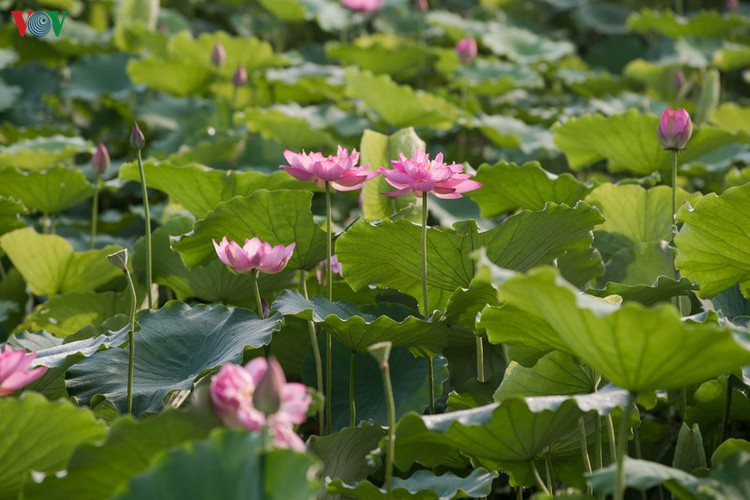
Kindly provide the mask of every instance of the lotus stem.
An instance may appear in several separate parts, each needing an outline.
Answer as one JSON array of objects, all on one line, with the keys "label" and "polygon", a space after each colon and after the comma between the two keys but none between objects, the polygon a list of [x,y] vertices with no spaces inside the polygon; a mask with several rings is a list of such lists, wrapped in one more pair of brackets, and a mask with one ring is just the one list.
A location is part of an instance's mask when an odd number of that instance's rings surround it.
[{"label": "lotus stem", "polygon": [[142,196],[144,208],[145,224],[146,254],[146,282],[148,307],[150,310],[153,306],[152,289],[152,253],[151,230],[151,225],[149,205],[146,181],[142,158],[141,149],[137,149],[137,156],[142,192]]},{"label": "lotus stem", "polygon": [[588,451],[587,434],[585,425],[584,416],[579,417],[578,425],[581,445],[582,457],[586,472],[590,474],[592,472],[592,468],[590,459]]},{"label": "lotus stem", "polygon": [[672,185],[672,229],[673,239],[677,232],[676,214],[677,210],[677,179],[678,157],[678,150],[674,149],[672,152],[671,187]]},{"label": "lotus stem", "polygon": [[622,412],[617,447],[617,468],[615,496],[615,500],[623,500],[625,492],[625,482],[624,463],[628,444],[628,432],[630,427],[629,422],[632,408],[636,401],[636,393],[630,392]]},{"label": "lotus stem", "polygon": [[132,414],[134,366],[135,361],[134,352],[135,317],[137,305],[137,297],[134,284],[131,275],[127,268],[123,270],[127,279],[129,288],[131,293],[131,303],[130,326],[128,335],[129,341],[129,361],[128,370],[127,393],[127,410],[128,414]]},{"label": "lotus stem", "polygon": [[529,463],[532,469],[535,479],[540,490],[541,490],[547,495],[551,495],[551,493],[547,487],[542,479],[537,467],[534,459],[531,459]]},{"label": "lotus stem", "polygon": [[355,427],[356,423],[356,412],[355,389],[355,366],[356,354],[353,350],[350,355],[349,376],[349,402],[350,412],[349,427]]},{"label": "lotus stem", "polygon": [[[308,329],[315,362],[317,387],[318,392],[322,395],[324,394],[324,386],[322,366],[322,360],[320,350],[318,343],[315,324],[312,320],[308,320]],[[309,298],[307,289],[305,272],[302,268],[299,272],[299,277],[302,289],[303,295],[306,300]],[[325,424],[325,412],[324,407],[321,406],[318,411],[319,427],[321,434],[326,429]]]},{"label": "lotus stem", "polygon": [[611,414],[607,414],[607,424],[608,436],[610,444],[610,459],[612,463],[617,463],[617,441],[615,437],[615,433],[613,419]]},{"label": "lotus stem", "polygon": [[99,194],[100,189],[101,175],[97,173],[95,182],[94,189],[92,204],[92,216],[91,227],[90,248],[92,251],[95,247],[95,243],[97,234],[98,216]]},{"label": "lotus stem", "polygon": [[602,424],[601,417],[597,412],[594,415],[595,428],[594,429],[595,448],[594,461],[595,459],[594,466],[595,470],[601,469],[603,466],[602,434],[601,430]]},{"label": "lotus stem", "polygon": [[729,435],[729,431],[730,415],[732,399],[732,386],[731,375],[727,377],[727,386],[725,398],[725,403],[722,414],[721,426],[719,436],[719,445],[724,442],[725,438]]},{"label": "lotus stem", "polygon": [[386,455],[385,484],[386,490],[386,495],[388,499],[392,498],[392,492],[393,466],[395,454],[395,435],[396,417],[395,402],[389,368],[389,360],[390,346],[388,346],[387,353],[380,362],[380,367],[382,374],[388,413],[388,428],[387,435],[388,445]]},{"label": "lotus stem", "polygon": [[258,282],[260,277],[260,270],[256,270],[254,276],[254,289],[257,308],[257,313],[259,318],[263,319],[264,316],[263,311],[262,297],[261,296]]},{"label": "lotus stem", "polygon": [[[332,223],[331,191],[330,184],[327,180],[325,184],[326,208],[327,250],[327,293],[329,301],[333,301],[332,262],[332,242],[333,240]],[[332,339],[330,332],[326,331],[326,391],[325,396],[326,426],[326,435],[332,432]]]},{"label": "lotus stem", "polygon": [[485,374],[484,359],[483,336],[475,337],[476,348],[477,362],[477,378],[478,382],[482,383],[486,382]]},{"label": "lotus stem", "polygon": [[[422,278],[423,300],[423,316],[426,322],[429,317],[428,292],[427,281],[427,235],[428,205],[427,192],[422,192],[422,221],[421,242],[422,264]],[[427,356],[428,370],[428,388],[429,414],[435,414],[434,402],[435,398],[434,379],[434,371],[432,358]]]},{"label": "lotus stem", "polygon": [[548,489],[553,497],[555,493],[555,482],[549,450],[547,450],[544,456],[545,462],[546,474]]}]

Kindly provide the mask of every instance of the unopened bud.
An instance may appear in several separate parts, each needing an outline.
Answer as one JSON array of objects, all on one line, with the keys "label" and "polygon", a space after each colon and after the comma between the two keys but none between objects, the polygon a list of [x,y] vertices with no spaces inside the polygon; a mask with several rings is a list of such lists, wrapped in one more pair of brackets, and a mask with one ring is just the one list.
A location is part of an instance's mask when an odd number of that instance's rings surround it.
[{"label": "unopened bud", "polygon": [[96,148],[92,158],[92,168],[100,175],[104,173],[110,164],[110,157],[108,151],[106,147],[103,143],[99,143]]},{"label": "unopened bud", "polygon": [[145,138],[140,128],[139,127],[137,122],[134,122],[131,133],[130,141],[131,147],[138,150],[142,150],[145,146]]},{"label": "unopened bud", "polygon": [[268,358],[267,369],[259,381],[253,393],[253,406],[266,415],[271,415],[277,413],[281,407],[283,386],[284,388],[286,381],[282,368],[274,356]]}]

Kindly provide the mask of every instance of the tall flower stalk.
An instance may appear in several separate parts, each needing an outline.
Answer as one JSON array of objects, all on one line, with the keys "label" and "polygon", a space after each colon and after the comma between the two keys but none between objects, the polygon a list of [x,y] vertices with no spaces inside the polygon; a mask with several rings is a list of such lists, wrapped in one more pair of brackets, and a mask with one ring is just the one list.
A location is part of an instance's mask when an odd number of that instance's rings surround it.
[{"label": "tall flower stalk", "polygon": [[[283,154],[289,165],[279,166],[298,180],[315,182],[318,186],[325,189],[326,209],[326,225],[327,241],[326,245],[327,283],[327,297],[329,301],[333,301],[333,246],[332,189],[339,191],[349,191],[360,189],[366,181],[378,175],[376,171],[369,170],[367,165],[356,166],[359,161],[359,154],[355,149],[349,154],[348,150],[339,146],[336,155],[323,156],[321,152],[303,153],[297,153],[287,150]],[[325,433],[330,433],[332,428],[332,336],[326,331],[325,343],[326,347],[326,354]],[[350,385],[354,382],[350,379]]]},{"label": "tall flower stalk", "polygon": [[140,179],[142,190],[142,196],[144,209],[145,225],[146,253],[146,281],[148,308],[153,308],[152,285],[152,253],[151,230],[151,224],[148,195],[147,186],[143,164],[142,155],[142,150],[145,146],[145,138],[137,123],[138,122],[134,122],[131,134],[130,142],[132,147],[137,150],[137,157]]},{"label": "tall flower stalk", "polygon": [[[424,319],[428,322],[430,314],[428,290],[427,248],[428,198],[429,193],[444,199],[454,199],[462,197],[462,193],[474,190],[482,187],[481,183],[471,180],[472,174],[468,173],[463,173],[464,165],[454,163],[449,165],[443,162],[443,154],[440,153],[431,161],[428,153],[415,147],[411,158],[407,158],[402,152],[398,160],[391,162],[393,169],[379,168],[386,181],[397,190],[383,194],[390,196],[399,196],[411,192],[414,196],[422,199],[421,250],[422,266],[422,289],[423,293],[422,302]],[[432,359],[428,359],[429,405],[429,412],[434,414],[434,403],[435,397],[433,364]]]},{"label": "tall flower stalk", "polygon": [[395,432],[396,422],[395,399],[390,374],[389,359],[392,346],[391,342],[386,341],[375,344],[369,347],[369,351],[378,363],[382,376],[388,414],[387,445],[386,454],[385,480],[386,498],[392,498],[392,491],[393,469],[395,453]]},{"label": "tall flower stalk", "polygon": [[101,188],[101,181],[102,175],[110,165],[110,157],[105,144],[99,143],[92,158],[92,167],[96,175],[95,180],[92,204],[92,217],[91,226],[90,249],[94,249],[96,240],[98,220],[99,193]]},{"label": "tall flower stalk", "polygon": [[[318,343],[315,324],[312,320],[308,320],[308,329],[315,362],[317,389],[320,394],[325,394],[324,390],[324,386],[322,366],[322,359]],[[306,281],[305,272],[302,268],[299,272],[299,278],[304,298],[309,299]],[[325,420],[325,416],[326,412],[324,406],[319,406],[318,414],[319,422],[319,427],[321,430],[326,429]]]},{"label": "tall flower stalk", "polygon": [[137,306],[137,297],[135,287],[128,266],[128,253],[126,248],[107,256],[109,260],[115,267],[120,268],[126,277],[131,295],[130,327],[128,333],[129,355],[127,389],[127,413],[132,414],[132,402],[134,370],[135,357],[134,356],[135,347],[134,343],[135,325],[135,317]]}]

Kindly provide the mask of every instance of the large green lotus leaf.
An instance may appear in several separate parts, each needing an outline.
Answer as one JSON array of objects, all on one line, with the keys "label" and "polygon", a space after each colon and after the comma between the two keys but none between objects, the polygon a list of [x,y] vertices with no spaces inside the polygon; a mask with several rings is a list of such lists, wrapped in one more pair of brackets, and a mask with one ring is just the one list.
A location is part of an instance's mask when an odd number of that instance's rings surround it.
[{"label": "large green lotus leaf", "polygon": [[731,71],[742,68],[750,65],[750,46],[731,43],[725,43],[724,47],[713,53],[713,58],[712,62],[722,71]]},{"label": "large green lotus leaf", "polygon": [[[23,330],[34,331],[44,330],[59,337],[65,337],[73,334],[86,326],[99,325],[118,314],[130,314],[131,306],[131,296],[129,291],[122,292],[105,292],[101,293],[89,292],[67,292],[50,298],[42,304],[38,305],[30,315],[15,329],[19,331]],[[139,301],[146,292],[139,290]]]},{"label": "large green lotus leaf", "polygon": [[482,311],[477,327],[486,331],[489,342],[495,344],[507,344],[515,346],[524,346],[543,353],[555,350],[571,353],[570,349],[548,322],[534,312],[530,312],[506,303],[499,306],[488,306]]},{"label": "large green lotus leaf", "polygon": [[[299,182],[285,172],[277,172],[270,174],[248,171],[231,171],[219,170],[197,164],[175,165],[168,161],[147,160],[144,164],[144,172],[148,186],[166,193],[172,202],[180,205],[199,218],[203,218],[221,202],[229,200],[236,196],[247,196],[260,189],[276,190],[281,189],[307,189],[312,185]],[[119,172],[119,179],[141,182],[137,162],[122,165]]]},{"label": "large green lotus leaf", "polygon": [[579,7],[574,10],[573,15],[578,24],[585,29],[592,30],[605,35],[622,35],[627,34],[628,30],[626,23],[628,16],[631,12],[630,8],[626,6],[608,2],[594,3],[583,2]]},{"label": "large green lotus leaf", "polygon": [[750,108],[745,107],[741,107],[731,102],[727,102],[722,104],[710,114],[710,122],[723,130],[732,133],[740,131],[750,134]]},{"label": "large green lotus leaf", "polygon": [[0,399],[0,456],[3,466],[0,470],[0,499],[7,500],[19,498],[19,494],[26,483],[31,483],[30,472],[53,473],[65,469],[69,459],[75,448],[84,443],[96,442],[106,434],[106,429],[88,409],[78,408],[70,402],[65,400],[50,402],[37,393],[26,393],[19,398],[5,397]]},{"label": "large green lotus leaf", "polygon": [[504,24],[494,21],[482,21],[471,19],[456,13],[445,10],[430,10],[426,17],[429,24],[439,27],[442,30],[455,42],[466,37],[478,38],[490,31],[497,31],[504,28]]},{"label": "large green lotus leaf", "polygon": [[[386,135],[367,129],[362,136],[360,148],[362,165],[369,165],[373,168],[381,167],[386,168],[391,168],[391,160],[398,160],[401,152],[409,157],[415,148],[425,149],[426,145],[424,141],[418,137],[413,128],[405,128],[390,135]],[[404,208],[413,201],[413,196],[409,194],[399,197],[389,197],[381,194],[394,190],[381,175],[364,184],[362,191],[362,212],[364,220],[373,220],[384,219]]]},{"label": "large green lotus leaf", "polygon": [[702,198],[692,207],[687,206],[680,209],[676,218],[685,223],[675,238],[677,253],[675,264],[682,275],[700,284],[699,297],[709,298],[734,285],[739,284],[744,296],[750,296],[750,261],[747,256],[750,240],[750,184],[728,189],[718,197],[714,192]]},{"label": "large green lotus leaf", "polygon": [[262,434],[220,429],[212,432],[206,440],[184,445],[158,457],[146,471],[133,478],[128,485],[112,498],[120,500],[134,499],[141,500],[182,500],[188,498],[220,498],[230,500],[307,500],[320,488],[315,476],[316,460],[310,455],[286,449],[264,452]]},{"label": "large green lotus leaf", "polygon": [[20,216],[27,213],[28,211],[22,203],[13,198],[0,197],[0,235],[23,227],[26,225]]},{"label": "large green lotus leaf", "polygon": [[72,160],[75,155],[89,150],[91,146],[88,142],[79,137],[67,137],[59,135],[33,138],[21,140],[0,150],[0,167],[15,167],[30,170],[37,170],[46,169]]},{"label": "large green lotus leaf", "polygon": [[[256,38],[240,37],[233,37],[224,32],[203,33],[195,40],[188,31],[183,31],[169,40],[166,54],[151,54],[139,60],[131,60],[126,69],[133,83],[140,83],[159,90],[163,90],[178,96],[185,96],[205,90],[211,82],[215,81],[217,73],[224,79],[231,79],[233,73],[238,66],[244,66],[249,73],[259,69],[281,65],[285,61],[282,57],[274,54],[271,45]],[[212,65],[210,57],[213,45],[220,42],[226,50],[227,56],[226,61],[217,69]]]},{"label": "large green lotus leaf", "polygon": [[502,161],[494,165],[484,164],[480,166],[474,179],[483,184],[483,188],[467,193],[467,196],[479,205],[482,217],[494,217],[520,208],[534,210],[542,210],[547,202],[564,203],[572,206],[584,198],[592,189],[591,185],[580,182],[570,174],[554,175],[541,168],[539,162],[530,162],[520,166],[516,164]]},{"label": "large green lotus leaf", "polygon": [[302,22],[306,20],[307,12],[305,5],[298,0],[259,0],[259,3],[276,17],[285,22]]},{"label": "large green lotus leaf", "polygon": [[[672,237],[672,190],[666,186],[658,186],[648,190],[638,185],[616,185],[607,183],[597,187],[587,196],[586,201],[600,210],[604,216],[605,221],[594,230],[595,245],[602,255],[607,268],[602,282],[612,281],[629,285],[652,284],[660,275],[673,276],[671,253],[665,245]],[[699,193],[690,194],[680,189],[677,198],[678,207],[686,202],[693,203],[700,197]]]},{"label": "large green lotus leaf", "polygon": [[584,97],[591,98],[618,94],[630,88],[625,81],[606,71],[599,71],[572,69],[559,69],[555,75],[568,87],[575,92]]},{"label": "large green lotus leaf", "polygon": [[[632,109],[624,114],[606,117],[602,115],[594,114],[572,119],[554,127],[554,142],[565,154],[572,169],[580,170],[602,160],[607,160],[609,172],[633,172],[639,174],[649,174],[655,171],[666,173],[671,169],[671,152],[663,151],[658,141],[656,133],[660,117],[644,114]],[[734,143],[748,143],[748,137],[744,134],[732,134],[714,127],[704,126],[695,130],[687,148],[680,153],[679,159],[681,163],[690,162],[721,146]]]},{"label": "large green lotus leaf", "polygon": [[347,428],[327,436],[311,436],[308,444],[309,450],[323,462],[323,469],[320,475],[324,478],[335,478],[345,482],[358,481],[366,478],[381,466],[380,460],[374,460],[370,459],[370,453],[378,449],[380,441],[385,435],[385,430],[378,425],[363,423],[361,427]]},{"label": "large green lotus leaf", "polygon": [[85,175],[81,170],[62,167],[55,167],[42,171],[35,171],[27,172],[12,168],[5,168],[0,170],[0,196],[16,197],[28,208],[46,214],[54,214],[82,202],[93,195],[93,188],[88,182]]},{"label": "large green lotus leaf", "polygon": [[318,294],[307,301],[298,291],[285,290],[270,307],[285,316],[294,316],[322,324],[324,329],[353,352],[365,353],[370,346],[379,342],[390,341],[394,347],[405,347],[415,349],[423,349],[434,354],[441,352],[448,344],[449,329],[445,323],[437,320],[427,321],[411,316],[399,321],[387,316],[375,316],[363,313],[353,302],[331,302]]},{"label": "large green lotus leaf", "polygon": [[[692,394],[691,401],[685,414],[685,421],[690,425],[696,424],[706,431],[716,427],[721,421],[726,403],[727,389],[727,377],[720,377],[701,384]],[[750,421],[750,402],[737,387],[733,387],[731,404],[729,416],[731,420],[737,420],[746,422]]]},{"label": "large green lotus leaf", "polygon": [[116,246],[109,246],[103,249],[81,252],[75,252],[70,244],[63,238],[55,235],[39,234],[32,228],[22,228],[6,234],[0,237],[0,246],[24,278],[32,292],[37,295],[53,295],[64,292],[92,290],[121,275],[121,271],[110,264],[106,256],[121,248]]},{"label": "large green lotus leaf", "polygon": [[452,64],[445,63],[445,75],[450,81],[453,88],[470,90],[472,94],[500,95],[515,89],[538,89],[543,87],[544,81],[540,75],[533,69],[527,66],[499,61],[494,59],[486,59],[476,58],[471,65],[461,65],[455,51],[447,51],[446,58],[451,57]]},{"label": "large green lotus leaf", "polygon": [[5,111],[14,107],[22,93],[21,87],[14,85],[8,85],[4,80],[0,79],[0,111]]},{"label": "large green lotus leaf", "polygon": [[435,95],[417,91],[408,86],[396,84],[388,75],[374,75],[368,71],[359,71],[350,67],[346,72],[346,86],[345,93],[347,97],[360,99],[389,125],[400,128],[407,127],[422,127],[441,130],[448,129],[455,125],[459,119],[465,116],[465,111],[443,98]]},{"label": "large green lotus leaf", "polygon": [[275,191],[259,190],[246,197],[235,197],[228,201],[220,203],[202,220],[196,222],[193,232],[186,235],[173,243],[173,249],[179,251],[182,259],[189,268],[208,263],[217,258],[211,239],[218,241],[225,236],[230,240],[242,242],[255,236],[273,245],[297,243],[286,269],[313,268],[325,258],[326,236],[324,231],[314,223],[311,211],[312,192],[282,190]]},{"label": "large green lotus leaf", "polygon": [[[140,328],[135,335],[135,364],[133,388],[133,413],[137,415],[157,412],[162,409],[164,397],[172,390],[190,390],[196,378],[208,370],[228,362],[239,363],[246,347],[259,347],[270,344],[272,333],[280,328],[281,317],[277,315],[262,320],[250,311],[243,309],[231,309],[220,305],[191,307],[186,304],[174,301],[155,311],[143,310],[136,317]],[[88,404],[95,395],[102,394],[122,412],[126,409],[128,360],[129,347],[125,346],[100,352],[76,365],[68,371],[66,385],[70,393],[82,404]]]},{"label": "large green lotus leaf", "polygon": [[523,121],[509,116],[499,115],[484,115],[475,119],[472,124],[495,145],[504,148],[517,148],[526,153],[531,153],[540,150],[556,150],[552,134],[547,128],[535,125],[529,125]]},{"label": "large green lotus leaf", "polygon": [[575,53],[575,47],[569,40],[554,40],[525,29],[505,25],[502,29],[485,33],[481,37],[482,43],[498,56],[503,56],[515,62],[528,65],[544,61],[552,62]]},{"label": "large green lotus leaf", "polygon": [[[170,238],[189,232],[193,226],[192,218],[185,217],[176,217],[163,224],[152,233],[153,264],[154,268],[153,278],[155,282],[169,287],[173,290],[179,300],[197,298],[206,303],[220,303],[253,309],[257,306],[254,291],[254,278],[247,275],[236,275],[216,258],[205,266],[198,266],[189,271],[178,254],[170,249]],[[289,283],[294,273],[286,270],[274,275],[262,275],[259,281],[260,294],[265,297],[273,291],[283,288]],[[136,243],[133,264],[136,269],[145,270],[145,238],[140,238]]]},{"label": "large green lotus leaf", "polygon": [[126,66],[129,59],[128,54],[118,53],[103,55],[93,55],[79,58],[70,65],[71,78],[69,94],[71,97],[93,101],[98,99],[105,95],[120,99],[127,97],[131,84],[126,71]]},{"label": "large green lotus leaf", "polygon": [[[440,308],[457,288],[468,286],[474,276],[474,261],[469,254],[485,245],[490,261],[502,267],[521,271],[540,264],[545,264],[569,251],[586,251],[590,244],[592,227],[602,221],[600,213],[583,202],[573,208],[551,204],[539,212],[524,211],[507,219],[494,229],[479,234],[474,223],[459,223],[451,230],[429,228],[427,239],[427,281],[430,304]],[[407,220],[400,219],[396,221],[385,220],[376,225],[363,222],[356,223],[337,240],[336,253],[342,265],[345,279],[356,290],[372,284],[393,288],[416,297],[422,297],[421,255],[421,227]]]},{"label": "large green lotus leaf", "polygon": [[732,32],[750,27],[750,22],[746,17],[735,14],[722,14],[715,10],[703,10],[689,18],[677,15],[670,10],[660,11],[649,9],[645,9],[633,14],[628,20],[628,27],[634,31],[643,33],[654,32],[662,34],[671,38],[690,37],[723,38]]},{"label": "large green lotus leaf", "polygon": [[484,280],[480,277],[472,280],[468,287],[457,289],[451,296],[448,301],[445,312],[445,320],[450,327],[456,329],[462,329],[468,332],[474,333],[478,331],[481,335],[481,329],[478,329],[476,324],[479,314],[486,306],[491,305],[495,306],[499,305],[497,297],[496,291],[490,282]]},{"label": "large green lotus leaf", "polygon": [[408,39],[391,34],[374,34],[376,35],[358,37],[350,44],[330,43],[326,45],[326,56],[339,61],[344,65],[354,65],[377,74],[387,74],[398,80],[404,80],[415,76],[429,69],[435,57],[428,46],[414,43],[412,39]]},{"label": "large green lotus leaf", "polygon": [[[449,471],[439,475],[434,475],[431,471],[419,470],[407,478],[394,477],[390,498],[399,499],[440,500],[462,498],[479,498],[486,497],[491,493],[493,480],[499,475],[495,472],[489,472],[480,467],[475,469],[466,477],[459,476]],[[388,495],[384,487],[379,488],[369,481],[364,481],[354,484],[348,484],[340,478],[335,478],[327,487],[329,493],[350,496],[365,500],[379,500]]]},{"label": "large green lotus leaf", "polygon": [[584,295],[560,278],[553,268],[541,268],[507,279],[499,288],[498,295],[500,299],[546,321],[568,347],[567,350],[601,373],[603,377],[624,389],[637,392],[661,389],[674,389],[711,378],[736,369],[750,362],[750,342],[739,333],[734,332],[728,327],[709,322],[699,323],[681,320],[678,312],[673,306],[664,304],[649,309],[633,302],[620,306],[602,299]]},{"label": "large green lotus leaf", "polygon": [[513,361],[508,365],[501,384],[495,392],[494,399],[499,402],[515,397],[523,397],[586,394],[595,390],[598,382],[596,374],[591,368],[577,363],[572,356],[558,351],[554,351],[547,354],[538,360],[534,367],[525,367]]},{"label": "large green lotus leaf", "polygon": [[196,414],[169,410],[150,419],[136,421],[130,416],[119,418],[113,423],[105,442],[97,446],[90,444],[80,446],[74,451],[66,468],[68,473],[63,477],[47,476],[43,482],[28,485],[24,492],[24,498],[42,500],[50,498],[75,498],[79,500],[96,500],[109,497],[122,485],[138,474],[147,469],[154,457],[160,452],[181,444],[186,441],[204,438],[215,423],[207,419],[198,418]]},{"label": "large green lotus leaf", "polygon": [[286,113],[280,109],[249,108],[245,111],[243,120],[247,125],[249,131],[260,134],[265,139],[281,142],[288,148],[295,151],[302,150],[309,150],[332,149],[336,147],[337,141],[333,135],[324,129],[315,127],[305,117]]},{"label": "large green lotus leaf", "polygon": [[[627,487],[644,491],[662,484],[678,498],[687,499],[706,498],[695,496],[697,488],[705,481],[686,472],[659,463],[625,457],[624,467],[625,475],[624,479]],[[615,483],[616,469],[614,465],[596,471],[587,477],[588,482],[596,493],[603,495],[614,493],[616,487]]]},{"label": "large green lotus leaf", "polygon": [[640,285],[628,285],[620,283],[608,282],[603,289],[589,288],[585,293],[595,296],[604,298],[613,295],[619,295],[625,301],[634,301],[642,304],[648,306],[662,302],[669,301],[672,297],[689,294],[688,292],[697,290],[699,287],[686,278],[682,278],[678,280],[673,279],[666,276],[659,276],[652,284],[648,285],[644,284]]},{"label": "large green lotus leaf", "polygon": [[553,410],[543,407],[531,407],[522,399],[510,399],[503,402],[472,409],[432,416],[420,416],[410,412],[397,425],[395,465],[402,470],[408,470],[415,461],[430,468],[442,464],[449,466],[456,465],[457,453],[499,464],[522,464],[531,462],[550,445],[575,426],[581,412],[572,401],[566,401]]}]

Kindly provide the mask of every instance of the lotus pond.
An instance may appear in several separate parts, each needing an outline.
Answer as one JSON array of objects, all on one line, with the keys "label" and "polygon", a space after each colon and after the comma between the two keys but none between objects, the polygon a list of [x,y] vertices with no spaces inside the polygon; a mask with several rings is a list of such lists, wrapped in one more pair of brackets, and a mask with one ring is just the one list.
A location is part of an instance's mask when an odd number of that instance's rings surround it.
[{"label": "lotus pond", "polygon": [[646,0],[189,0],[0,0],[0,383],[0,499],[294,499],[321,498],[750,499],[750,72],[750,6],[737,1]]}]

